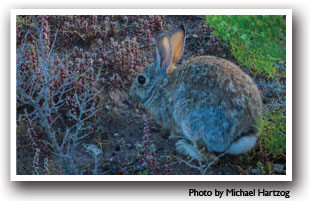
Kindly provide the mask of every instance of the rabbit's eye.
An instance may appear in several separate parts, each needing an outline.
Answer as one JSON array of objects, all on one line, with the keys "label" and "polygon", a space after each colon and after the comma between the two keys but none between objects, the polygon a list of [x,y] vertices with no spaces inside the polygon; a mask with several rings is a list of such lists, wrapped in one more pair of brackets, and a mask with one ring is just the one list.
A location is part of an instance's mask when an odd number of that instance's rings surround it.
[{"label": "rabbit's eye", "polygon": [[146,81],[146,78],[144,76],[140,75],[138,77],[138,83],[142,85],[144,85]]}]

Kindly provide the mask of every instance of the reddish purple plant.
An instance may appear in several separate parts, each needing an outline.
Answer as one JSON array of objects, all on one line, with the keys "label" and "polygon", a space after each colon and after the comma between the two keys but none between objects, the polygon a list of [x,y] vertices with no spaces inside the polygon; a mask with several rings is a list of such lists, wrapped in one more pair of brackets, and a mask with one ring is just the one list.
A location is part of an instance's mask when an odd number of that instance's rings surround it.
[{"label": "reddish purple plant", "polygon": [[171,175],[171,165],[172,167],[171,161],[171,157],[169,157],[167,163],[165,170],[165,174],[167,175]]},{"label": "reddish purple plant", "polygon": [[206,34],[206,30],[207,32],[206,28],[206,24],[205,20],[202,20],[201,23],[201,32],[200,39],[200,43],[202,43],[205,38]]},{"label": "reddish purple plant", "polygon": [[148,161],[149,150],[148,145],[149,128],[149,123],[148,119],[146,115],[144,115],[144,124],[143,137],[143,141],[144,153],[143,164],[146,164]]},{"label": "reddish purple plant", "polygon": [[[67,173],[75,171],[72,155],[76,146],[92,133],[92,124],[88,124],[96,112],[99,105],[101,90],[121,86],[126,86],[130,73],[135,73],[136,67],[144,62],[139,54],[139,49],[149,45],[153,42],[152,33],[156,28],[160,27],[163,18],[159,16],[78,16],[73,15],[65,16],[59,15],[55,16],[17,16],[17,108],[26,106],[31,109],[27,115],[31,122],[22,121],[27,114],[18,114],[18,126],[26,122],[29,136],[34,136],[39,133],[39,138],[28,139],[34,149],[40,148],[40,154],[45,153],[47,149],[50,158],[51,153],[66,163],[61,165]],[[153,166],[157,165],[155,159],[156,155],[146,143],[148,150],[149,162]],[[76,44],[71,42],[80,40],[82,45]],[[135,22],[136,30],[131,26]],[[37,133],[33,134],[32,129]],[[62,47],[65,51],[58,47]]]}]

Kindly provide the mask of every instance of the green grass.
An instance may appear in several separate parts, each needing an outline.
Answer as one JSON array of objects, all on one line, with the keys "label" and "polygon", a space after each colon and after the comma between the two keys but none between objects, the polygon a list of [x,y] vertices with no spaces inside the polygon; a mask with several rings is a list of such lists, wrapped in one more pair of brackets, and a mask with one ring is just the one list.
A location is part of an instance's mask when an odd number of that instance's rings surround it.
[{"label": "green grass", "polygon": [[[206,23],[214,29],[213,34],[217,36],[222,40],[229,42],[231,52],[241,66],[247,66],[252,72],[265,73],[273,79],[279,72],[279,66],[285,68],[286,54],[286,21],[284,16],[274,15],[236,15],[232,16],[226,15],[221,15],[215,16],[211,15],[206,17]],[[285,75],[285,72],[280,72]]]},{"label": "green grass", "polygon": [[258,118],[256,127],[260,135],[256,147],[250,152],[239,156],[240,165],[236,165],[240,173],[245,173],[243,172],[251,173],[251,169],[256,168],[260,170],[260,174],[274,174],[274,164],[279,162],[281,163],[285,161],[286,153],[286,116],[278,109],[274,109],[273,111],[267,110]]},{"label": "green grass", "polygon": [[258,142],[259,148],[259,154],[272,157],[273,158],[278,158],[285,157],[286,149],[286,116],[278,109],[273,110],[272,112],[268,110],[262,114],[261,118],[258,119],[258,123],[257,128],[260,134],[260,137]]}]

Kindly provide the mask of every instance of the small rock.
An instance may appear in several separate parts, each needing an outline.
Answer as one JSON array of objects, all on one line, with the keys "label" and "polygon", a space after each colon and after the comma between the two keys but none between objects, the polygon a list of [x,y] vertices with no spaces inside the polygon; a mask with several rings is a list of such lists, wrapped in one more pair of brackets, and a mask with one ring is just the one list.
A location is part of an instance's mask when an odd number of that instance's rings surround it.
[{"label": "small rock", "polygon": [[284,169],[284,165],[280,164],[274,164],[274,171],[279,174],[281,174],[282,173]]},{"label": "small rock", "polygon": [[261,173],[261,171],[257,168],[253,169],[252,168],[251,173],[255,175],[260,175]]},{"label": "small rock", "polygon": [[198,38],[199,36],[196,34],[192,34],[193,39],[194,38]]},{"label": "small rock", "polygon": [[98,157],[101,153],[102,155],[102,150],[96,145],[90,145],[86,147],[86,151],[95,157]]},{"label": "small rock", "polygon": [[112,136],[117,137],[120,135],[118,133],[113,133],[115,134]]}]

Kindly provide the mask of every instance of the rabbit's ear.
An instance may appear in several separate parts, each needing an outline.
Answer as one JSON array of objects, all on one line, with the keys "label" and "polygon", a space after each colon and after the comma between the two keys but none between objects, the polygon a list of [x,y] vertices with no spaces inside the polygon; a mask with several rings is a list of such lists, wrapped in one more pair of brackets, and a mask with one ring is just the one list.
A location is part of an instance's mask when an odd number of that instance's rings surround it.
[{"label": "rabbit's ear", "polygon": [[172,48],[171,41],[168,35],[166,34],[162,34],[158,36],[156,42],[156,72],[166,72],[166,70],[171,63],[172,59]]},{"label": "rabbit's ear", "polygon": [[174,64],[178,62],[178,61],[181,57],[183,53],[185,42],[185,35],[186,37],[185,29],[183,25],[181,25],[174,33],[171,37],[172,47],[173,52],[173,56],[172,63]]}]

